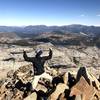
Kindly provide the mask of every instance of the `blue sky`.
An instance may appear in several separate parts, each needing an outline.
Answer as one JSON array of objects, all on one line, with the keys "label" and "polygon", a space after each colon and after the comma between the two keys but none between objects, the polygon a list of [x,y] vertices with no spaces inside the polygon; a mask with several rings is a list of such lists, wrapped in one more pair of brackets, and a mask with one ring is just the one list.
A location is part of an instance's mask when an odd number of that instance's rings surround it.
[{"label": "blue sky", "polygon": [[56,25],[60,26],[63,25],[76,24],[93,25],[100,26],[100,0],[0,0],[0,25],[13,26],[33,25],[49,25],[47,26]]}]

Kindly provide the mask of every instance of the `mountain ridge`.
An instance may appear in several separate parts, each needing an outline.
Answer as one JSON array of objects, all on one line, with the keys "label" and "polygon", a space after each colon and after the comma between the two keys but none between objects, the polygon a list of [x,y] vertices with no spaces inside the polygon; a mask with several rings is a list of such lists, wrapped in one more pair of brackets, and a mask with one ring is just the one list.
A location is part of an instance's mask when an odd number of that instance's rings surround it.
[{"label": "mountain ridge", "polygon": [[18,26],[0,26],[0,32],[14,32],[20,34],[20,33],[23,34],[21,33],[26,34],[37,34],[47,32],[51,32],[58,31],[66,33],[80,33],[81,32],[89,35],[90,36],[100,35],[100,26],[89,26],[77,24],[73,24],[71,25],[57,26],[53,26],[39,25],[32,25],[20,27]]}]

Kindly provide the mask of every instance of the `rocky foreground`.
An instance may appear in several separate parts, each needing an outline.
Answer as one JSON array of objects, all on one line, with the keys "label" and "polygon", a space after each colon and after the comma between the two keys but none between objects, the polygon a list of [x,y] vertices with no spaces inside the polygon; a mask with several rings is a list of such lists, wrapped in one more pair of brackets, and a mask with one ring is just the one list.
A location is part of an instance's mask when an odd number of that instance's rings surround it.
[{"label": "rocky foreground", "polygon": [[13,72],[13,70],[7,73],[7,77],[5,80],[1,80],[0,85],[0,100],[100,100],[100,77],[96,78],[93,74],[93,73],[89,71],[89,70],[84,67],[80,67],[77,72],[75,71],[71,71],[61,72],[61,70],[57,71],[59,70],[52,69],[52,71],[48,72],[52,75],[53,79],[52,83],[49,82],[49,80],[43,79],[40,80],[37,87],[36,91],[31,91],[32,84],[31,83],[33,79],[33,74],[31,70],[31,66],[29,64],[28,66],[24,66],[19,68],[17,71]]},{"label": "rocky foreground", "polygon": [[[26,46],[10,46],[6,45],[2,47],[2,44],[0,47],[0,100],[49,100],[100,100],[100,52],[99,48],[95,47],[84,47],[76,46],[60,47],[62,46],[57,47],[50,43],[45,43],[43,44],[37,45],[32,47]],[[52,83],[45,79],[41,79],[38,84],[36,91],[31,91],[31,83],[34,77],[31,63],[25,62],[22,55],[23,50],[27,51],[29,57],[30,56],[34,56],[35,52],[34,51],[39,48],[43,49],[44,52],[42,56],[47,55],[48,55],[48,51],[50,47],[53,51],[53,58],[44,65],[52,68],[49,71],[46,69],[47,72],[52,75],[53,79]]]},{"label": "rocky foreground", "polygon": [[51,60],[47,61],[46,65],[49,65],[51,68],[52,66],[58,68],[61,66],[65,67],[66,68],[70,67],[70,66],[74,67],[78,66],[76,67],[84,66],[98,68],[100,65],[100,49],[94,46],[89,47],[88,45],[88,47],[80,46],[65,46],[67,47],[61,46],[54,46],[53,44],[49,43],[42,43],[38,45],[28,46],[23,46],[9,45],[5,44],[4,46],[4,44],[0,45],[0,79],[5,78],[8,71],[12,70],[16,70],[22,66],[30,64],[30,63],[25,62],[23,58],[23,50],[27,51],[28,56],[35,56],[35,50],[39,48],[43,49],[44,53],[43,52],[43,56],[46,55],[48,55],[49,49],[50,47],[53,51],[53,56]]}]

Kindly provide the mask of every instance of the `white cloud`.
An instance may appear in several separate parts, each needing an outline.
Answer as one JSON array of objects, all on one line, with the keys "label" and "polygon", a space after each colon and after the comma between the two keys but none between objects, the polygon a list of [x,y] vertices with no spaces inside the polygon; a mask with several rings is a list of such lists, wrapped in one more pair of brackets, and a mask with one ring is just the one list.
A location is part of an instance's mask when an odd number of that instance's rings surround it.
[{"label": "white cloud", "polygon": [[83,17],[86,15],[82,14],[79,16]]},{"label": "white cloud", "polygon": [[100,14],[96,15],[100,17]]}]

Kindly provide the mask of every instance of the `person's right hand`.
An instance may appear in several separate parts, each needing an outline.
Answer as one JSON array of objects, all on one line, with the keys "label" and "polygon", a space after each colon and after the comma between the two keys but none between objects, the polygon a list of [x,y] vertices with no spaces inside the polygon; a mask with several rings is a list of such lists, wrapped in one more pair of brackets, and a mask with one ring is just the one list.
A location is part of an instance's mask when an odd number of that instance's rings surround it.
[{"label": "person's right hand", "polygon": [[50,49],[49,47],[49,51],[52,51],[51,47]]}]

